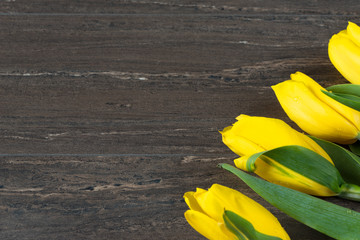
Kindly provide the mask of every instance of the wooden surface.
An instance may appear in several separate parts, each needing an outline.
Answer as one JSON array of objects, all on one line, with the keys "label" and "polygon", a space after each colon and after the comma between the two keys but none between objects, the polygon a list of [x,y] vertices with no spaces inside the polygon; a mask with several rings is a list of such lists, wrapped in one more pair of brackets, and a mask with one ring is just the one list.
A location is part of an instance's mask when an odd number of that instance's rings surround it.
[{"label": "wooden surface", "polygon": [[[237,115],[245,114],[280,118],[293,125],[283,112],[269,86],[287,79],[294,71],[301,71],[311,76],[324,86],[346,82],[328,61],[327,44],[331,35],[345,28],[349,20],[360,24],[360,7],[357,1],[287,1],[283,0],[267,1],[164,1],[111,1],[89,0],[85,1],[3,0],[0,4],[0,147],[0,239],[202,239],[188,224],[182,216],[187,207],[182,198],[184,192],[193,190],[197,187],[208,188],[215,182],[237,189],[258,201],[274,213],[294,240],[331,239],[291,219],[268,204],[234,176],[215,167],[220,162],[231,163],[236,156],[221,141],[220,130],[234,122]],[[359,203],[331,198],[329,201],[360,211]]]}]

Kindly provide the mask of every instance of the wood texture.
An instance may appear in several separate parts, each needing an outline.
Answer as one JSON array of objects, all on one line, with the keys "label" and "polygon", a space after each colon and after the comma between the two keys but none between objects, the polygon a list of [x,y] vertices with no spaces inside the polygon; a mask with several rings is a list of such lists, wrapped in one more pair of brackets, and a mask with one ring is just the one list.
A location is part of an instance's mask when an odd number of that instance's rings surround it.
[{"label": "wood texture", "polygon": [[[237,115],[244,114],[281,118],[296,128],[283,112],[269,86],[287,79],[294,71],[301,71],[313,77],[324,86],[346,82],[331,64],[327,56],[327,44],[331,35],[345,28],[348,20],[360,23],[358,1],[348,1],[346,5],[336,1],[198,1],[156,1],[39,1],[9,0],[0,2],[0,131],[0,239],[199,239],[200,237],[185,221],[183,214],[187,208],[182,197],[184,192],[193,190],[197,187],[208,188],[215,182],[235,188],[260,202],[274,213],[294,240],[330,239],[291,219],[268,204],[232,175],[215,167],[220,162],[231,162],[236,157],[222,142],[218,131],[231,124]],[[330,197],[329,201],[360,211],[359,204]]]}]

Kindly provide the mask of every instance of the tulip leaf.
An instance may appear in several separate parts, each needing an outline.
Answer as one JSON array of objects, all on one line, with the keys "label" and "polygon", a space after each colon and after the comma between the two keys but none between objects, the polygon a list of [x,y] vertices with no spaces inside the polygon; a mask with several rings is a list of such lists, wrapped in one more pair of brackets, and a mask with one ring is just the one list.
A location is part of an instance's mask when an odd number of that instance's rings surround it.
[{"label": "tulip leaf", "polygon": [[358,111],[360,111],[360,97],[353,95],[338,93],[333,93],[325,91],[322,90],[322,92],[331,98],[335,100],[344,105],[354,109]]},{"label": "tulip leaf", "polygon": [[353,144],[349,145],[350,150],[355,154],[360,156],[360,140],[359,140]]},{"label": "tulip leaf", "polygon": [[331,93],[333,94],[340,98],[341,97],[350,101],[356,102],[360,102],[360,97],[353,95],[348,94],[336,93]]},{"label": "tulip leaf", "polygon": [[256,231],[252,224],[248,221],[235,213],[231,211],[225,210],[223,216],[224,221],[227,228],[238,237],[239,240],[245,240],[249,239],[254,240],[281,240],[281,238],[276,237],[267,235],[260,232]]},{"label": "tulip leaf", "polygon": [[[254,154],[255,155],[250,156],[248,160],[251,164],[255,164],[256,169],[256,161],[259,157],[268,164],[276,168],[284,174],[291,176],[286,169],[287,168],[297,173],[322,185],[327,187],[336,193],[340,193],[340,185],[344,182],[340,175],[338,171],[330,162],[320,155],[315,152],[308,149],[304,147],[296,145],[289,145]],[[274,163],[278,163],[286,167],[286,168],[283,168]]]},{"label": "tulip leaf", "polygon": [[347,98],[345,99],[351,100],[356,102],[360,102],[360,97],[352,95],[346,94],[336,93],[332,93],[340,97]]},{"label": "tulip leaf", "polygon": [[334,93],[340,93],[345,94],[352,95],[360,97],[360,85],[358,84],[337,84],[339,85],[334,85],[327,88],[326,89],[331,92]]},{"label": "tulip leaf", "polygon": [[228,164],[219,164],[219,167],[229,171],[237,176],[258,194],[267,201],[274,206],[291,217],[304,224],[335,239],[350,240],[360,240],[360,213],[334,204],[306,194],[278,185],[266,181],[248,174]]},{"label": "tulip leaf", "polygon": [[344,180],[349,183],[360,185],[360,157],[340,146],[331,142],[327,141],[311,136],[309,136],[322,148],[325,150],[332,160],[335,166]]}]

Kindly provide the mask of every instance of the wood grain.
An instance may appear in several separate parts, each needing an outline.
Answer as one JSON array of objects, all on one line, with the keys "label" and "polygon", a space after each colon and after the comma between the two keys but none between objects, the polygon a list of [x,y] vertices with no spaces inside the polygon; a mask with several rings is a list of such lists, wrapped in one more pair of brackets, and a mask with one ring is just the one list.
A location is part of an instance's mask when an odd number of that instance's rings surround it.
[{"label": "wood grain", "polygon": [[305,0],[300,2],[295,0],[286,1],[280,0],[269,1],[249,0],[233,1],[235,0],[226,1],[222,0],[214,1],[205,0],[193,1],[187,0],[171,1],[161,0],[157,1],[139,0],[121,0],[123,1],[109,0],[102,1],[96,0],[80,0],[76,1],[60,0],[56,1],[42,0],[35,0],[30,2],[25,0],[6,0],[0,2],[0,7],[3,13],[44,13],[61,14],[65,13],[98,14],[141,14],[145,13],[160,14],[197,14],[201,13],[210,14],[252,14],[265,15],[284,14],[299,15],[304,14],[327,15],[338,15],[357,16],[360,9],[358,2],[354,0],[346,1],[346,4],[341,4],[337,1],[333,0],[328,1],[324,0],[315,1]]},{"label": "wood grain", "polygon": [[[331,239],[291,219],[268,204],[232,175],[216,168],[218,162],[231,162],[236,157],[222,142],[218,131],[233,123],[236,116],[242,114],[281,118],[296,128],[281,109],[270,86],[286,79],[295,71],[301,71],[311,76],[324,86],[346,82],[334,68],[327,57],[327,44],[331,35],[345,28],[348,20],[360,23],[360,10],[356,0],[343,5],[337,1],[215,1],[178,1],[174,2],[162,1],[35,1],[0,1],[0,132],[1,148],[0,157],[0,239],[179,239],[199,239],[200,237],[185,221],[183,214],[187,207],[182,198],[184,192],[193,190],[197,187],[208,188],[214,183],[219,183],[239,190],[268,207],[279,219],[293,240]],[[330,197],[329,201],[360,211],[359,204]]]},{"label": "wood grain", "polygon": [[[295,58],[306,59],[307,62],[322,59],[324,63],[329,63],[326,49],[328,40],[332,34],[343,28],[346,20],[357,21],[356,16],[350,19],[346,17],[298,16],[265,15],[261,16],[204,15],[199,16],[193,15],[180,16],[176,15],[118,16],[78,16],[27,15],[23,16],[0,16],[1,24],[0,28],[2,41],[4,45],[0,52],[6,61],[1,61],[1,69],[6,72],[19,71],[46,73],[56,71],[108,71],[142,73],[176,73],[181,74],[197,72],[214,72],[242,67],[251,66],[255,64],[265,66],[276,60],[286,62]],[[289,77],[287,72],[284,78]]]}]

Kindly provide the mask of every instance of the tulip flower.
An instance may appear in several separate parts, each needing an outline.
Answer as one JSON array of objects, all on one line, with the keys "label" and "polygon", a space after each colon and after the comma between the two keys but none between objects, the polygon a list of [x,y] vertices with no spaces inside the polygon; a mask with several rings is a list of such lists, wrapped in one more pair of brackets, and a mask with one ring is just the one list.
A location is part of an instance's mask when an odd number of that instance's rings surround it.
[{"label": "tulip flower", "polygon": [[[309,137],[293,129],[283,121],[277,119],[262,117],[252,117],[245,115],[240,115],[237,119],[238,121],[231,126],[225,128],[221,133],[223,138],[223,142],[233,151],[241,157],[234,160],[235,165],[242,170],[253,172],[263,178],[271,182],[291,188],[305,193],[317,196],[339,196],[349,198],[348,196],[355,194],[358,201],[359,189],[356,185],[349,185],[343,180],[338,171],[334,166],[333,161],[324,149],[316,142]],[[344,174],[345,179],[351,179],[350,183],[358,183],[359,176],[349,176],[349,168],[342,166],[342,162],[357,169],[360,167],[356,160],[341,149],[334,150],[335,146],[330,147],[322,141],[321,144],[334,154],[334,158]],[[317,175],[326,176],[324,181],[314,178]],[[269,156],[265,153],[274,150]],[[290,148],[277,150],[286,146]]]},{"label": "tulip flower", "polygon": [[245,156],[235,160],[235,165],[242,170],[253,172],[268,181],[280,185],[305,193],[316,196],[337,196],[357,201],[360,201],[360,186],[345,182],[336,167],[327,160],[315,152],[303,147],[295,145],[291,145],[257,153],[251,156]]},{"label": "tulip flower", "polygon": [[242,114],[236,118],[237,122],[221,131],[223,141],[232,151],[240,156],[249,156],[259,152],[289,145],[298,145],[309,149],[319,154],[332,163],[332,161],[329,156],[317,143],[307,136],[295,130],[283,121],[275,118],[257,117],[253,117]]},{"label": "tulip flower", "polygon": [[360,84],[360,27],[355,24],[349,21],[347,29],[342,31],[337,34],[333,35],[329,42],[328,49],[329,58],[333,64],[342,75],[349,81],[354,84]]},{"label": "tulip flower", "polygon": [[238,177],[264,199],[281,211],[300,222],[334,239],[351,240],[360,240],[360,213],[352,210],[297,191],[275,184],[271,183],[250,175],[228,164],[219,164],[220,168],[227,170],[234,174]]},{"label": "tulip flower", "polygon": [[[214,184],[210,189],[206,190],[198,188],[196,192],[188,192],[184,194],[185,201],[191,210],[185,211],[185,217],[191,226],[201,234],[209,239],[219,239],[223,240],[232,239],[238,239],[234,233],[228,228],[225,220],[224,213],[228,211],[236,215],[252,226],[255,232],[262,236],[269,237],[265,239],[282,239],[285,240],[290,239],[288,235],[275,217],[261,205],[239,192],[221,185]],[[248,237],[245,230],[241,235],[246,237],[245,239],[253,239]],[[258,239],[263,239],[265,238],[255,238]]]},{"label": "tulip flower", "polygon": [[292,120],[303,130],[311,135],[322,139],[341,144],[349,144],[353,143],[360,138],[360,112],[353,109],[342,104],[323,93],[327,90],[323,88],[312,79],[303,73],[298,72],[294,74],[291,74],[291,80],[282,82],[272,87],[281,105],[291,120]]}]

